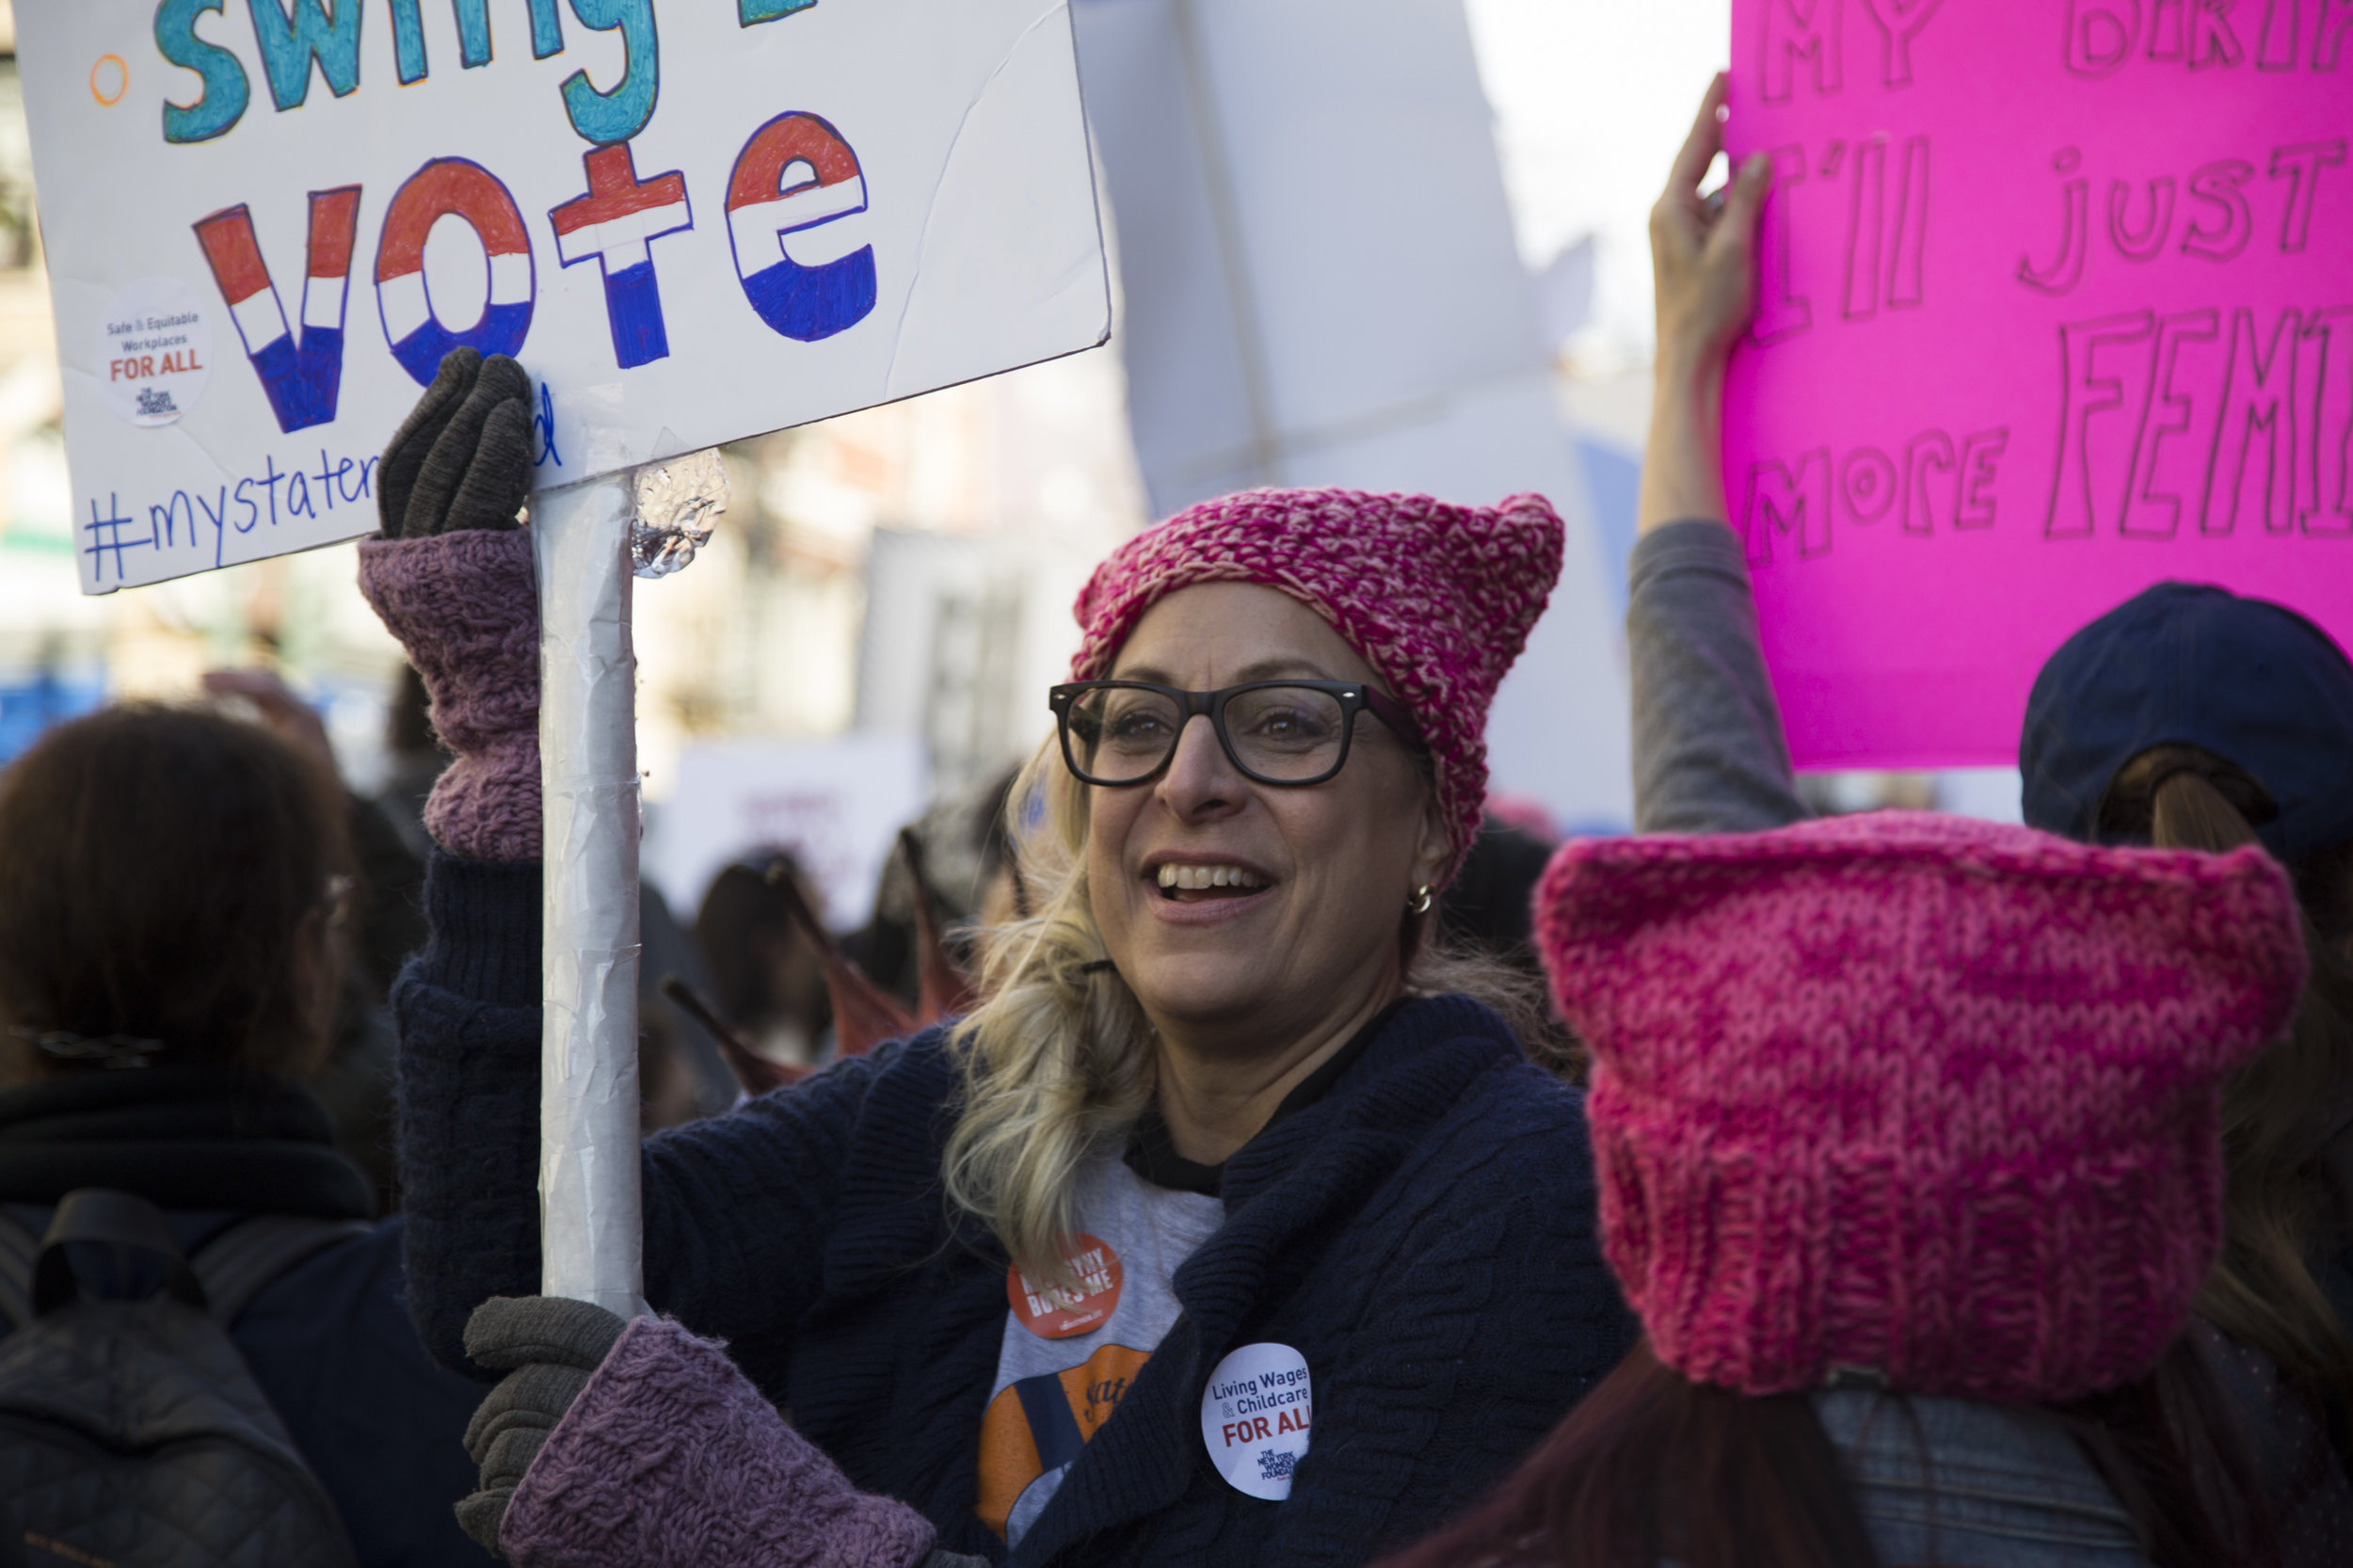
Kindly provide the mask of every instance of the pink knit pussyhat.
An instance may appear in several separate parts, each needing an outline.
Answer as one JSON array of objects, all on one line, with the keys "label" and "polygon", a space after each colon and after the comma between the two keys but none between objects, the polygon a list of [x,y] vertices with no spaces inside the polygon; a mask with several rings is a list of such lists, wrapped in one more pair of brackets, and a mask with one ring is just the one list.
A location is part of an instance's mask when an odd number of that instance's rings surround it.
[{"label": "pink knit pussyhat", "polygon": [[1754,835],[1575,841],[1557,855],[1537,893],[1538,939],[1563,1011],[1594,1057],[1589,1108],[1607,1256],[1661,1360],[1691,1379],[1754,1395],[1816,1387],[1836,1368],[1872,1369],[1902,1392],[2057,1402],[2145,1376],[2179,1331],[2221,1241],[2220,1081],[2285,1032],[2305,978],[2295,897],[2282,869],[2252,846],[2224,855],[2090,847],[2023,829],[1922,813],[1881,813]]},{"label": "pink knit pussyhat", "polygon": [[1441,880],[1449,879],[1478,832],[1485,792],[1484,720],[1497,688],[1545,607],[1563,562],[1563,526],[1543,496],[1516,494],[1494,507],[1459,506],[1421,496],[1326,489],[1263,489],[1236,493],[1194,505],[1128,541],[1097,568],[1073,608],[1084,637],[1071,667],[1074,680],[1104,677],[1140,617],[1165,595],[1200,583],[1248,582],[1276,588],[1318,612],[1361,655],[1413,716],[1436,765],[1438,806],[1453,827],[1454,856]]}]

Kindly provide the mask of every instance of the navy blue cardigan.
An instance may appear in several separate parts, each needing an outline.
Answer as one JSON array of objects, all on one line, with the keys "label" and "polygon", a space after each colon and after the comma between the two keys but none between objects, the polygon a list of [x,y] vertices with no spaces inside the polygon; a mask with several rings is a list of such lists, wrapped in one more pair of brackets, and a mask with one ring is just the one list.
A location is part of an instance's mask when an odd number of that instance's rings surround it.
[{"label": "navy blue cardigan", "polygon": [[[1581,1094],[1529,1064],[1501,1020],[1465,998],[1406,1004],[1322,1098],[1271,1126],[1225,1165],[1226,1223],[1175,1276],[1184,1313],[1013,1557],[1022,1564],[1359,1564],[1428,1532],[1503,1476],[1626,1351],[1636,1331],[1600,1258]],[[860,1485],[913,1503],[938,1526],[942,1547],[1005,1560],[1005,1548],[975,1516],[977,1437],[1006,1321],[1006,1254],[984,1227],[950,1210],[937,1177],[957,1078],[936,1030],[645,1144],[646,1291],[655,1307],[727,1342],[744,1371]],[[426,886],[432,937],[393,993],[402,1039],[401,1125],[411,1304],[433,1353],[462,1369],[461,1326],[478,1302],[538,1289],[536,1127],[539,1035],[539,868],[435,858]],[[1285,1502],[1255,1500],[1218,1478],[1202,1445],[1198,1408],[1208,1373],[1233,1347],[1273,1340],[1302,1351],[1314,1379],[1314,1440]]]}]

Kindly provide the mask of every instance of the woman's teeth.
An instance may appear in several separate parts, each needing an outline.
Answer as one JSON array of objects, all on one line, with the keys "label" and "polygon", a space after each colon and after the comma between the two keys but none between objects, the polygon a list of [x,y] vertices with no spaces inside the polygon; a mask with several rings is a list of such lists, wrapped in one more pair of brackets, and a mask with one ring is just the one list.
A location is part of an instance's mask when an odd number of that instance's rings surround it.
[{"label": "woman's teeth", "polygon": [[1239,866],[1191,865],[1164,864],[1158,870],[1158,886],[1163,889],[1204,890],[1219,888],[1256,889],[1265,886],[1264,878]]}]

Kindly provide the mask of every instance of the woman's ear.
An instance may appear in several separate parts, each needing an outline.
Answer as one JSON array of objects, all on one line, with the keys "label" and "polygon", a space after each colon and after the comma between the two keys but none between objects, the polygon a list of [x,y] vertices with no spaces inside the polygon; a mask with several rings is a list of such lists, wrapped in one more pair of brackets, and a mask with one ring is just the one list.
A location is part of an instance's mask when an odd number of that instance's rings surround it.
[{"label": "woman's ear", "polygon": [[1419,829],[1410,871],[1409,899],[1424,886],[1434,886],[1446,870],[1453,851],[1451,825],[1440,806],[1434,791],[1425,791]]}]

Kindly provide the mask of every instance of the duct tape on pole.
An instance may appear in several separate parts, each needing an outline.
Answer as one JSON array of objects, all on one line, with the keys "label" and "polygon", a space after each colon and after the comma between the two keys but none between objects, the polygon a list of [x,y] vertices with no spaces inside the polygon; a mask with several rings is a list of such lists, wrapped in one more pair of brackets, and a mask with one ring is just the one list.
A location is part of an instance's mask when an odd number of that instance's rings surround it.
[{"label": "duct tape on pole", "polygon": [[535,496],[532,527],[541,616],[540,743],[543,790],[544,916],[540,1197],[544,1294],[592,1302],[626,1318],[644,1313],[637,1061],[639,780],[636,764],[630,534],[634,511],[631,472],[623,472]]},{"label": "duct tape on pole", "polygon": [[592,1302],[627,1318],[643,1312],[638,1036],[640,786],[635,745],[635,670],[631,622],[633,577],[661,578],[690,564],[728,501],[726,469],[717,450],[706,450],[539,494],[533,503],[536,572],[540,601],[544,917],[540,1194],[544,1293]]}]

